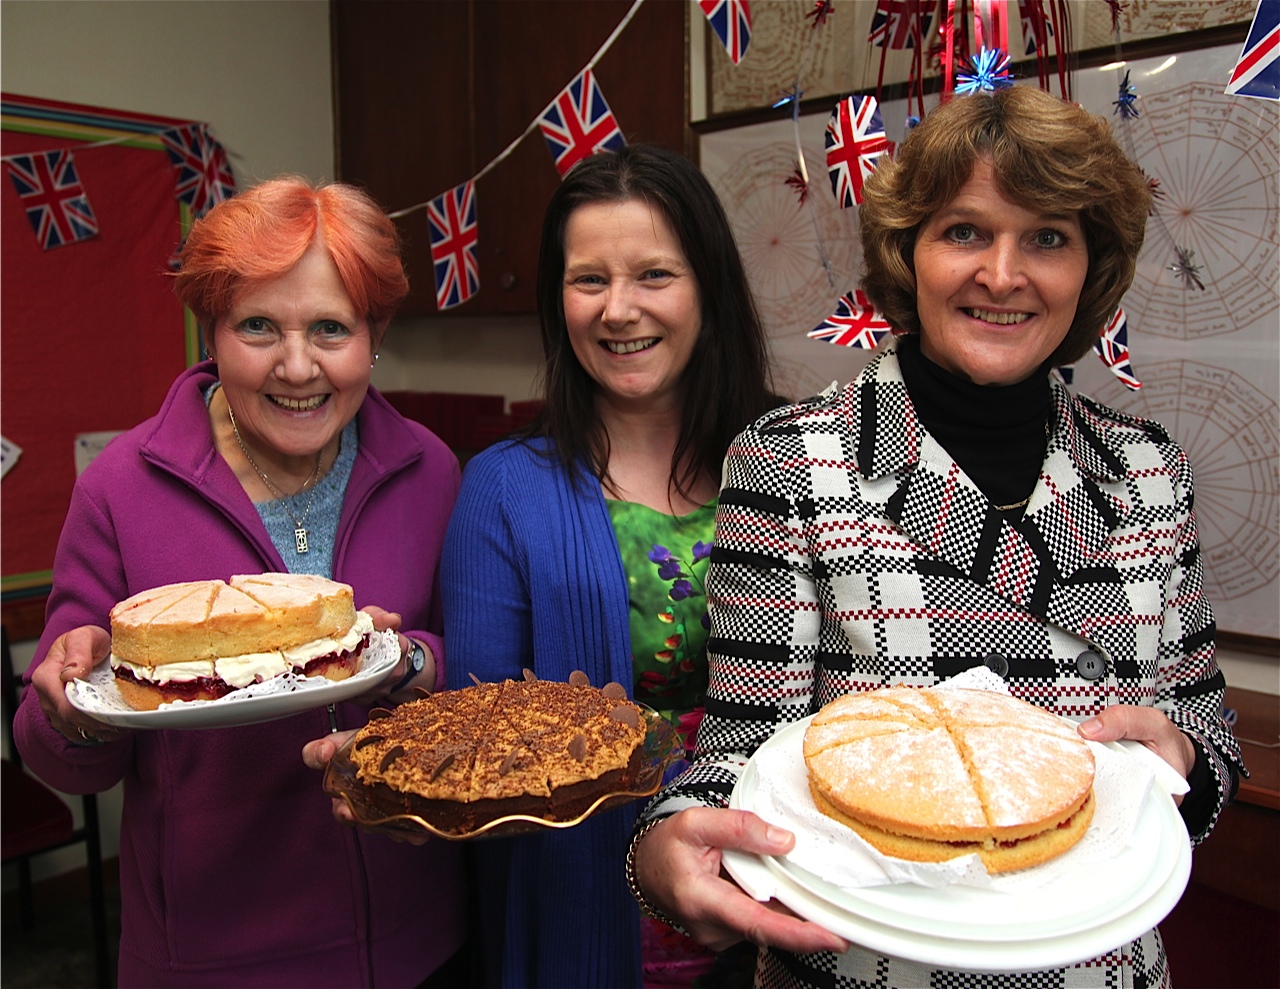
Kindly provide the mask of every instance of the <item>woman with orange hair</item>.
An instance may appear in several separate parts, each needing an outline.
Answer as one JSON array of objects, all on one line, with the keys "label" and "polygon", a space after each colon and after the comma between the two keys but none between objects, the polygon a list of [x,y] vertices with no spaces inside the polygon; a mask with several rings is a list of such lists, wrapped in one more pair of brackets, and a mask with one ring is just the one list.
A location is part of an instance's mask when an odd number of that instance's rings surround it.
[{"label": "woman with orange hair", "polygon": [[457,984],[450,963],[463,941],[463,875],[457,848],[444,842],[412,848],[339,826],[316,776],[299,758],[304,743],[331,730],[363,726],[367,709],[351,702],[262,724],[201,730],[114,730],[69,705],[64,688],[110,654],[109,611],[116,602],[156,585],[266,571],[316,574],[349,583],[378,628],[398,629],[402,659],[375,693],[394,702],[443,683],[438,559],[460,479],[457,461],[440,439],[398,415],[370,386],[371,370],[393,313],[407,291],[395,227],[366,193],[349,186],[284,178],[265,182],[218,206],[194,226],[183,249],[175,290],[198,319],[209,358],[179,375],[158,414],[113,441],[78,480],[58,547],[46,624],[15,726],[16,741],[30,769],[64,792],[94,792],[125,783],[120,850],[121,916],[119,986],[371,986]]}]

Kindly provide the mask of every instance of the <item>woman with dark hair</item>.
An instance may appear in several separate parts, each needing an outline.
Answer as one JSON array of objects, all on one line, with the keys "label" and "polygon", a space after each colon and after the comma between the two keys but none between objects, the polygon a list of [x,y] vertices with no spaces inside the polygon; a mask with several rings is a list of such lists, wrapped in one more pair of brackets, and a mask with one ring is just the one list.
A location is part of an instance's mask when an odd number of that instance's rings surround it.
[{"label": "woman with dark hair", "polygon": [[[111,649],[109,612],[118,601],[159,585],[268,571],[313,574],[348,583],[377,628],[398,630],[400,662],[365,700],[402,701],[443,684],[442,614],[436,577],[443,536],[459,482],[458,462],[439,438],[396,413],[370,386],[371,371],[391,317],[408,290],[394,225],[366,193],[352,186],[285,177],[260,183],[212,209],[188,234],[175,284],[179,298],[197,316],[208,358],[178,375],[157,415],[113,440],[77,481],[57,550],[45,627],[14,724],[15,739],[29,768],[64,793],[98,792],[124,782],[120,845],[121,933],[118,986],[331,986],[454,985],[446,963],[461,947],[465,924],[463,864],[458,848],[442,842],[411,849],[336,824],[318,778],[299,758],[304,743],[339,727],[356,729],[367,721],[367,705],[351,701],[262,723],[202,730],[116,730],[70,706],[64,686],[106,660]],[[140,675],[191,681],[217,672],[212,663],[183,663],[180,674],[135,668]]]},{"label": "woman with dark hair", "polygon": [[[520,677],[527,667],[542,679],[563,681],[580,669],[599,687],[612,680],[674,722],[692,752],[707,682],[705,572],[723,456],[734,434],[776,402],[769,393],[766,343],[727,219],[708,181],[687,158],[658,148],[636,145],[579,162],[553,196],[545,215],[539,265],[538,303],[545,356],[545,408],[524,433],[483,451],[467,465],[442,564],[450,687]],[[572,829],[476,843],[474,850],[488,982],[515,986],[640,986],[642,978],[641,918],[621,873],[636,808],[607,811]],[[645,928],[647,981],[687,984],[715,958],[656,921]]]},{"label": "woman with dark hair", "polygon": [[925,688],[984,664],[1005,679],[1012,695],[1080,721],[1079,735],[1094,742],[1137,739],[1190,783],[1179,809],[1193,842],[1204,840],[1237,786],[1242,756],[1222,714],[1224,680],[1215,663],[1213,614],[1203,595],[1191,467],[1160,424],[1133,418],[1071,394],[1049,371],[1086,353],[1128,288],[1143,240],[1149,197],[1145,179],[1097,117],[1032,87],[953,99],[932,111],[865,183],[861,220],[866,292],[898,333],[849,386],[764,416],[735,440],[727,456],[708,585],[712,617],[711,682],[696,762],[646,807],[633,841],[628,875],[637,898],[714,948],[747,939],[758,945],[757,985],[1025,986],[1168,985],[1167,959],[1157,930],[1072,968],[987,977],[879,955],[751,898],[721,875],[722,848],[779,856],[794,846],[794,835],[726,804],[747,759],[781,727],[799,721],[843,694],[894,685]]}]

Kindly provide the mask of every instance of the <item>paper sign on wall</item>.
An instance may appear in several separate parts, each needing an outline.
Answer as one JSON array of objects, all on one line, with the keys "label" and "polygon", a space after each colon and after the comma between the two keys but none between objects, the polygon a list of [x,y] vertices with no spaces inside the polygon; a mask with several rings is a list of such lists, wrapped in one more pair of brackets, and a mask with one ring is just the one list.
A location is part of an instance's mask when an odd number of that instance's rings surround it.
[{"label": "paper sign on wall", "polygon": [[0,477],[4,476],[16,463],[22,453],[22,449],[4,437],[0,437]]},{"label": "paper sign on wall", "polygon": [[78,477],[107,444],[112,439],[119,435],[122,431],[102,431],[77,434],[74,443],[74,453],[76,476]]}]

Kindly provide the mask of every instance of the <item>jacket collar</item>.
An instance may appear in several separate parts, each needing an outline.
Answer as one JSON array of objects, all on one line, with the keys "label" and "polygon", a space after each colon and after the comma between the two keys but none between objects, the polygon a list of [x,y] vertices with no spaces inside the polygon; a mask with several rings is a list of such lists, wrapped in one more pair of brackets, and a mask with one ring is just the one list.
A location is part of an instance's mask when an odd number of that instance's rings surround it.
[{"label": "jacket collar", "polygon": [[[219,465],[230,475],[229,469],[217,454],[213,444],[204,392],[217,381],[216,365],[208,360],[186,370],[175,379],[141,446],[144,458],[194,483],[201,484],[215,478]],[[360,455],[377,474],[386,474],[400,469],[422,457],[421,445],[402,419],[376,390],[371,387],[359,411]]]},{"label": "jacket collar", "polygon": [[1051,586],[1096,563],[1109,535],[1129,511],[1120,449],[1107,446],[1108,433],[1095,428],[1089,405],[1075,401],[1063,385],[1053,382],[1054,405],[1048,448],[1042,470],[1022,518],[1010,525],[919,422],[903,382],[893,344],[888,345],[841,395],[841,408],[857,445],[855,456],[859,472],[869,481],[894,478],[897,484],[870,486],[889,493],[884,510],[913,542],[967,576],[986,585],[1022,607],[1043,613]]}]

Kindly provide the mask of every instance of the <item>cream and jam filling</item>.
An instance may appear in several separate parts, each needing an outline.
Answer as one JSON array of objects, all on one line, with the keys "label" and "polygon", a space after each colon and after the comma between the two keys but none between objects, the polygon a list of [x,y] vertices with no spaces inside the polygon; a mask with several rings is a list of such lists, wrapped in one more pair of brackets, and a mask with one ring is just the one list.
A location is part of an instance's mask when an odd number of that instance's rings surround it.
[{"label": "cream and jam filling", "polygon": [[143,685],[161,686],[170,692],[189,688],[191,693],[216,692],[220,695],[253,683],[266,681],[291,670],[311,676],[333,665],[354,665],[368,643],[369,634],[374,630],[372,619],[365,612],[357,612],[356,622],[345,636],[338,638],[323,638],[289,649],[221,658],[217,660],[166,664],[154,667],[132,664],[112,654],[109,661],[116,676],[134,680]]}]

